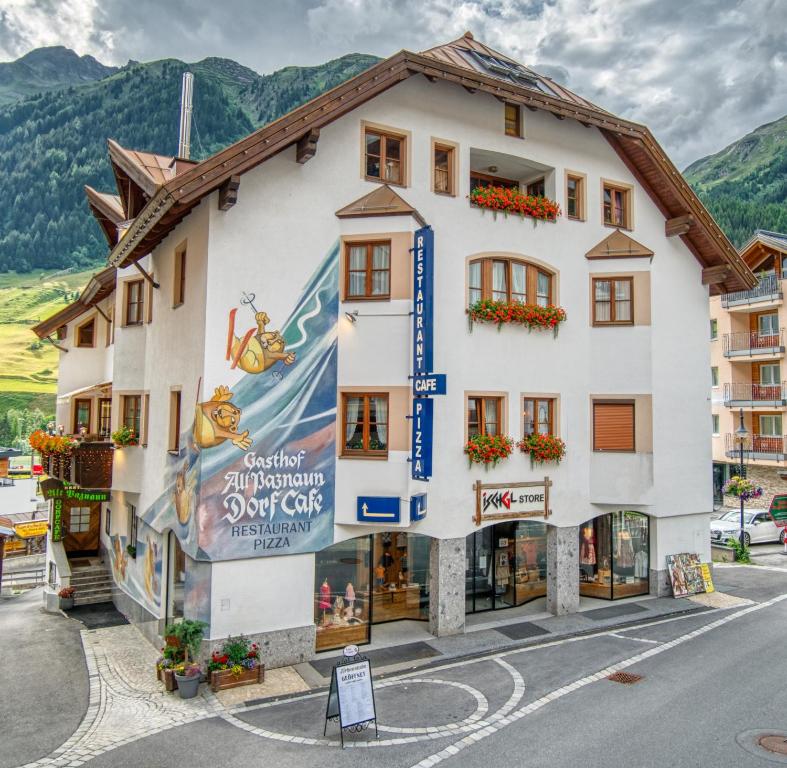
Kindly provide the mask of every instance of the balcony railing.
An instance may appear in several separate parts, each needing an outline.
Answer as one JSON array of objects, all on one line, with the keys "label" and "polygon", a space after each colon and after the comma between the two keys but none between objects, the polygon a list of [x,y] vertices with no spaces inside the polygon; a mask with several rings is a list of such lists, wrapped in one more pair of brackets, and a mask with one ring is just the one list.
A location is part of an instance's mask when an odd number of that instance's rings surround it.
[{"label": "balcony railing", "polygon": [[782,299],[782,295],[780,281],[777,275],[767,275],[759,280],[757,286],[751,289],[724,294],[721,298],[721,304],[723,308],[738,306],[767,301],[769,300],[773,301]]},{"label": "balcony railing", "polygon": [[[778,461],[787,461],[787,439],[783,436],[751,435],[744,441],[743,450],[743,459],[768,459]],[[728,432],[725,436],[725,452],[727,457],[733,459],[740,459],[740,445],[735,434]]]},{"label": "balcony railing", "polygon": [[775,385],[744,383],[724,383],[724,403],[729,406],[736,407],[749,404],[754,405],[767,405],[776,406],[787,405],[787,385],[783,382]]},{"label": "balcony railing", "polygon": [[739,357],[763,354],[775,354],[784,352],[784,328],[778,330],[778,332],[769,334],[761,334],[757,331],[728,333],[723,335],[723,352],[725,357]]},{"label": "balcony railing", "polygon": [[49,476],[87,489],[112,489],[112,471],[114,446],[109,442],[83,442],[75,448],[71,455],[54,455],[47,457],[45,470]]}]

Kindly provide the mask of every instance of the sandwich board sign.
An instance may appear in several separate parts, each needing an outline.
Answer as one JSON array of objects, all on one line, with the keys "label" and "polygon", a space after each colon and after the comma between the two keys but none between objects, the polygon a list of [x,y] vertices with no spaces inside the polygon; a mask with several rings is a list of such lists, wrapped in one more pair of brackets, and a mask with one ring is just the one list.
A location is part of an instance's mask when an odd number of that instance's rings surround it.
[{"label": "sandwich board sign", "polygon": [[769,512],[776,526],[781,527],[787,527],[787,495],[774,495],[770,505]]},{"label": "sandwich board sign", "polygon": [[351,645],[344,649],[344,657],[333,667],[325,717],[324,736],[327,731],[328,720],[339,722],[342,749],[344,746],[344,730],[357,732],[364,730],[374,723],[376,739],[378,737],[376,713],[370,660],[359,655],[357,646]]}]

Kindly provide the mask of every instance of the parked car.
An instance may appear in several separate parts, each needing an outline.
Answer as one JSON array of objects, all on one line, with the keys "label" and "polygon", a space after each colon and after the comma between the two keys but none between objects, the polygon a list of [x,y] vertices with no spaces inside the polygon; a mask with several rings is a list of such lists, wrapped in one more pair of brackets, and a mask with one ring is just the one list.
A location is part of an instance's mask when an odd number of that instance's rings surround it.
[{"label": "parked car", "polygon": [[[776,526],[769,512],[744,511],[744,541],[747,547],[750,543],[784,542],[785,536],[785,529]],[[725,544],[729,538],[739,539],[740,533],[740,512],[736,510],[730,510],[716,520],[711,520],[710,526],[712,543]]]}]

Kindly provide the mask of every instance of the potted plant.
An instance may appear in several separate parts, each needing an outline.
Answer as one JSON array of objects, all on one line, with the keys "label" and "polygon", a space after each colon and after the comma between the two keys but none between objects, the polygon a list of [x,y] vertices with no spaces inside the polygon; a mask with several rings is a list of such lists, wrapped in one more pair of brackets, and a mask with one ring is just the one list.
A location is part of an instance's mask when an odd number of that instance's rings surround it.
[{"label": "potted plant", "polygon": [[133,446],[138,445],[138,440],[136,434],[133,429],[125,425],[121,425],[118,429],[111,433],[111,438],[116,447]]},{"label": "potted plant", "polygon": [[66,610],[72,608],[74,604],[74,596],[76,591],[74,587],[70,586],[67,586],[60,589],[58,593],[60,609]]},{"label": "potted plant", "polygon": [[238,637],[228,637],[223,643],[220,649],[214,650],[208,663],[209,681],[214,692],[219,690],[257,683],[264,681],[264,666],[260,661],[260,652],[258,644],[252,642],[242,635]]},{"label": "potted plant", "polygon": [[483,464],[487,469],[490,465],[495,466],[502,460],[507,458],[513,452],[513,439],[505,435],[477,435],[470,438],[466,444],[464,450],[468,457],[470,466],[474,463]]},{"label": "potted plant", "polygon": [[530,455],[531,469],[536,463],[541,464],[546,462],[553,461],[559,464],[566,452],[566,445],[560,438],[549,434],[538,433],[534,432],[526,436],[517,444],[520,450]]},{"label": "potted plant", "polygon": [[174,667],[174,675],[179,693],[181,699],[187,699],[196,697],[202,677],[201,667],[197,664],[192,662],[182,662]]},{"label": "potted plant", "polygon": [[[182,698],[189,698],[196,695],[196,690],[201,680],[201,669],[192,660],[198,656],[205,629],[208,625],[201,621],[188,619],[184,619],[177,623],[165,627],[165,636],[171,636],[177,639],[179,648],[183,655],[183,661],[173,668],[174,678]],[[183,690],[185,684],[185,695]]]},{"label": "potted plant", "polygon": [[136,546],[132,544],[128,544],[126,548],[128,555],[134,559],[136,559],[137,550]]},{"label": "potted plant", "polygon": [[157,678],[164,684],[165,688],[168,692],[172,692],[178,687],[174,675],[174,670],[176,666],[184,661],[184,656],[183,652],[178,645],[168,643],[161,651],[163,655],[157,660],[156,667]]},{"label": "potted plant", "polygon": [[763,496],[763,489],[755,485],[751,480],[735,475],[730,478],[723,488],[723,493],[727,495],[731,495],[746,501]]}]

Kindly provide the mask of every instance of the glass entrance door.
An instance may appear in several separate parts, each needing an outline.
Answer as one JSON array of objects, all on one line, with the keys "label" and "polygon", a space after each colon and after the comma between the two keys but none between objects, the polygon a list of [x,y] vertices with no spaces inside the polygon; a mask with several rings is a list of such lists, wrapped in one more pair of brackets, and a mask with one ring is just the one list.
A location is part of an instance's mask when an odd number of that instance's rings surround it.
[{"label": "glass entrance door", "polygon": [[493,609],[495,600],[493,558],[493,528],[489,527],[473,533],[467,537],[466,548],[466,612],[470,613],[484,611]]}]

